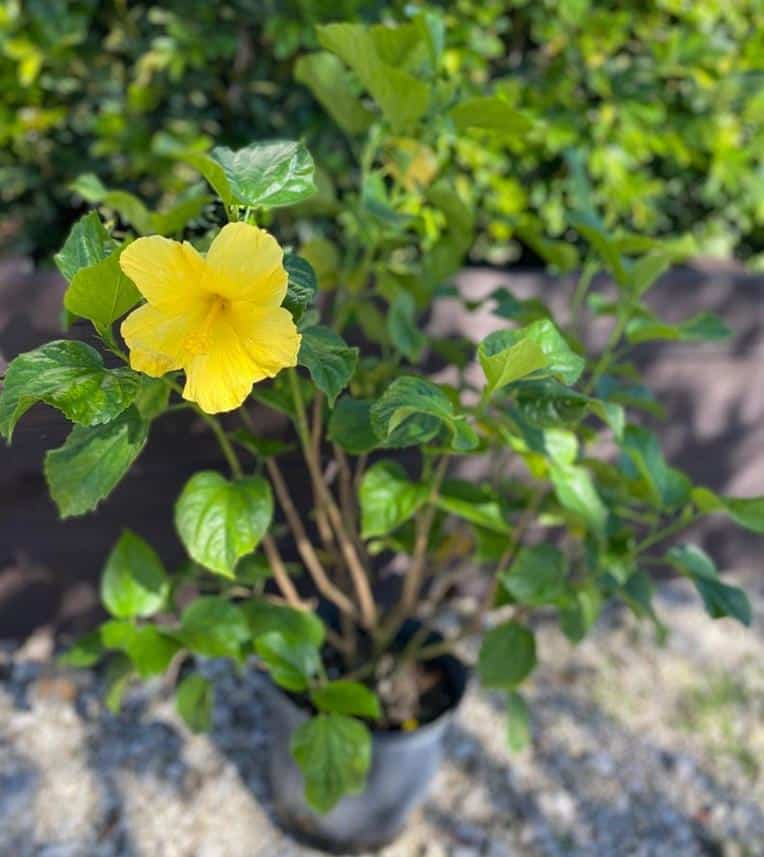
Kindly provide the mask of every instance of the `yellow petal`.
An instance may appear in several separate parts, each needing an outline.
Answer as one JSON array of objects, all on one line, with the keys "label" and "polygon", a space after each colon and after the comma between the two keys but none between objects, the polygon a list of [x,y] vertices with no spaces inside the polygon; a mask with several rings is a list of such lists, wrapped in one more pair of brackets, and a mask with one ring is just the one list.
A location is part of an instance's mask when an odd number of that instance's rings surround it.
[{"label": "yellow petal", "polygon": [[216,320],[214,328],[209,335],[209,350],[191,357],[185,365],[186,383],[183,392],[183,398],[196,402],[206,413],[215,413],[232,410],[240,406],[248,395],[254,382],[262,379],[264,375],[245,351],[227,316]]},{"label": "yellow petal", "polygon": [[282,307],[272,307],[264,308],[243,302],[233,302],[230,311],[233,325],[245,351],[265,377],[273,377],[284,368],[296,366],[301,339],[290,313]]},{"label": "yellow petal", "polygon": [[178,314],[188,307],[189,303],[203,298],[205,294],[201,285],[205,270],[205,261],[189,242],[182,243],[159,236],[150,236],[137,239],[124,250],[120,257],[120,265],[126,276],[130,278],[149,303],[171,314]]},{"label": "yellow petal", "polygon": [[266,231],[250,224],[238,222],[225,225],[212,243],[206,258],[208,268],[204,283],[207,290],[234,300],[248,300],[262,305],[277,306],[281,304],[286,294],[287,284],[287,275],[283,265],[283,252],[275,238]]},{"label": "yellow petal", "polygon": [[159,377],[167,372],[181,368],[185,361],[187,339],[199,323],[198,314],[183,314],[169,315],[149,304],[145,304],[132,312],[122,323],[121,332],[130,352],[130,364],[133,369],[154,377]]}]

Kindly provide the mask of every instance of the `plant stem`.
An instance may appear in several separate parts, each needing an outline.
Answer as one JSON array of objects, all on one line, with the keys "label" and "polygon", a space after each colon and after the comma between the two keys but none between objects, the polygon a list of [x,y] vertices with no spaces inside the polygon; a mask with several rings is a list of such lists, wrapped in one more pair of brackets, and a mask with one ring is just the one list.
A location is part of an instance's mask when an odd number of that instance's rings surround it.
[{"label": "plant stem", "polygon": [[305,530],[298,512],[291,498],[285,481],[278,465],[274,459],[269,457],[266,461],[266,467],[294,538],[296,546],[319,592],[341,610],[352,617],[356,616],[357,611],[350,599],[330,581]]},{"label": "plant stem", "polygon": [[643,552],[658,543],[684,529],[692,523],[698,516],[690,507],[686,507],[677,519],[670,524],[651,534],[636,546],[634,552],[635,556]]},{"label": "plant stem", "polygon": [[223,427],[218,419],[206,413],[199,406],[194,405],[194,411],[200,416],[213,432],[224,455],[225,456],[234,478],[239,479],[243,477],[243,470],[237,454]]},{"label": "plant stem", "polygon": [[274,578],[278,587],[288,604],[298,609],[304,609],[304,606],[297,591],[289,578],[287,570],[274,539],[270,534],[266,534],[262,540],[263,548],[272,570]]},{"label": "plant stem", "polygon": [[354,546],[345,529],[340,512],[325,482],[319,465],[314,456],[298,377],[294,369],[287,369],[296,412],[296,426],[309,472],[319,499],[322,500],[339,543],[341,553],[347,565],[359,603],[362,621],[365,627],[372,628],[376,625],[377,612],[368,578]]},{"label": "plant stem", "polygon": [[409,616],[415,612],[424,574],[424,566],[429,538],[436,511],[435,503],[448,466],[448,456],[444,455],[440,460],[432,477],[431,488],[427,503],[417,523],[416,533],[411,565],[404,579],[402,596],[397,606],[391,613],[380,632],[377,642],[378,651],[389,644]]}]

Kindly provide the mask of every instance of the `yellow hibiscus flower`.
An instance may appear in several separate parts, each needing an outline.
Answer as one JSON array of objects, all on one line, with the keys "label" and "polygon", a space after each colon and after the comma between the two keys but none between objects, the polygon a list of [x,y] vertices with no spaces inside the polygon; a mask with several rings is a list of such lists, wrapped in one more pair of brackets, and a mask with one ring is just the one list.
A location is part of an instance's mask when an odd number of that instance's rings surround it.
[{"label": "yellow hibiscus flower", "polygon": [[283,251],[275,239],[264,230],[243,222],[227,224],[213,241],[205,258],[190,244],[156,236],[139,238],[122,252],[119,263],[126,276],[130,278],[147,301],[124,320],[120,329],[130,351],[130,367],[155,378],[174,370],[183,369],[187,375],[183,398],[197,403],[206,413],[229,411],[241,406],[255,383],[296,364],[301,339],[290,313],[281,306],[287,290],[287,274],[283,266]]}]

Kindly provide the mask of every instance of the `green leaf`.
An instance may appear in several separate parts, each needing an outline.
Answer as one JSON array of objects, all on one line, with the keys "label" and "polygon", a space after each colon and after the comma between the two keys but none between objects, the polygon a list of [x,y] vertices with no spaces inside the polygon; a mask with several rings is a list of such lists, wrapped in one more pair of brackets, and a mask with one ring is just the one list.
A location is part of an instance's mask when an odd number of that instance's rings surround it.
[{"label": "green leaf", "polygon": [[747,595],[741,588],[723,583],[720,579],[714,562],[702,549],[694,545],[673,546],[666,555],[666,560],[691,578],[703,600],[707,612],[712,618],[733,617],[746,626],[750,626],[752,619],[752,608]]},{"label": "green leaf", "polygon": [[340,60],[333,54],[326,52],[320,52],[300,57],[294,67],[294,78],[310,89],[314,96],[342,129],[350,135],[366,133],[373,119],[373,114],[363,106],[355,90],[350,76]]},{"label": "green leaf", "polygon": [[380,438],[385,440],[385,446],[398,447],[421,444],[433,439],[443,424],[451,430],[453,448],[463,452],[473,449],[479,444],[473,429],[462,416],[456,415],[453,403],[439,387],[426,379],[414,376],[402,376],[395,379],[382,396],[371,407],[371,424],[374,431]]},{"label": "green leaf", "polygon": [[501,584],[508,594],[518,602],[532,606],[554,603],[564,592],[566,583],[567,563],[565,556],[556,548],[551,545],[542,544],[521,549],[511,566],[501,577]]},{"label": "green leaf", "polygon": [[344,715],[376,719],[381,716],[381,707],[376,694],[364,685],[356,681],[344,680],[335,680],[316,688],[311,691],[311,700],[317,709],[324,712]]},{"label": "green leaf", "polygon": [[416,305],[411,293],[399,291],[390,306],[387,319],[387,327],[390,338],[395,347],[411,362],[418,362],[427,341],[417,325],[417,318]]},{"label": "green leaf", "polygon": [[[559,614],[561,630],[574,643],[580,642],[598,618],[602,605],[602,596],[599,588],[595,584],[591,583],[582,586],[570,594],[569,598],[559,605]],[[631,584],[632,579],[627,583]]]},{"label": "green leaf", "polygon": [[428,485],[411,482],[401,464],[388,460],[383,460],[376,463],[364,473],[359,492],[359,498],[361,510],[361,534],[363,538],[368,538],[385,535],[410,519],[427,500],[429,493]]},{"label": "green leaf", "polygon": [[96,264],[106,259],[116,245],[109,235],[96,212],[91,211],[74,224],[62,248],[54,257],[55,264],[66,279],[70,281],[79,270]]},{"label": "green leaf", "polygon": [[169,155],[185,162],[198,171],[205,179],[226,206],[233,204],[234,200],[232,191],[223,168],[219,162],[211,157],[208,153],[184,150],[182,146],[172,145]]},{"label": "green leaf", "polygon": [[642,342],[660,340],[683,341],[715,341],[725,339],[731,335],[731,331],[718,316],[712,313],[704,312],[677,325],[672,325],[661,321],[650,316],[633,318],[628,324],[626,330],[626,335],[629,341],[636,344]]},{"label": "green leaf", "polygon": [[320,647],[324,641],[325,633],[324,624],[316,614],[282,605],[275,604],[266,601],[250,600],[240,606],[248,622],[252,639],[256,639],[260,636],[274,631],[291,640],[305,642],[315,647]]},{"label": "green leaf", "polygon": [[586,468],[572,464],[550,463],[550,477],[554,485],[557,498],[562,506],[582,520],[592,532],[598,535],[603,535],[608,515],[607,510],[595,487],[590,472]]},{"label": "green leaf", "polygon": [[356,399],[344,395],[336,404],[329,418],[328,427],[328,439],[354,455],[358,455],[369,452],[379,445],[380,441],[372,427],[371,420],[372,399]]},{"label": "green leaf", "polygon": [[164,379],[145,376],[140,376],[140,386],[135,399],[135,407],[146,420],[153,420],[166,410],[169,401],[170,388]]},{"label": "green leaf", "polygon": [[644,481],[654,505],[672,508],[683,505],[690,497],[691,483],[683,473],[668,466],[657,438],[653,433],[644,428],[630,425],[626,429],[623,437],[622,448],[627,458]]},{"label": "green leaf", "polygon": [[436,499],[436,505],[441,509],[494,532],[504,534],[510,532],[510,527],[506,520],[500,501],[492,490],[487,486],[479,486],[465,480],[451,479],[445,480]]},{"label": "green leaf", "polygon": [[211,683],[198,673],[190,673],[181,681],[176,690],[175,701],[177,711],[189,729],[194,733],[200,733],[209,731],[212,725],[212,712],[214,700],[214,689]]},{"label": "green leaf", "polygon": [[109,423],[92,427],[76,426],[61,447],[46,453],[44,469],[51,495],[62,517],[66,517],[83,514],[94,509],[103,498],[107,497],[125,475],[144,447],[147,439],[149,425],[132,405]]},{"label": "green leaf", "polygon": [[757,533],[764,533],[764,497],[742,498],[736,498],[716,495],[707,488],[699,487],[692,490],[692,499],[703,513],[723,512],[730,516],[738,525]]},{"label": "green leaf", "polygon": [[136,305],[141,299],[141,295],[132,282],[123,272],[119,264],[119,256],[124,247],[114,251],[104,260],[88,267],[79,270],[74,276],[64,296],[64,307],[73,314],[90,320],[101,334],[105,336],[109,333],[112,324]]},{"label": "green leaf", "polygon": [[430,87],[406,71],[382,61],[378,52],[378,42],[367,28],[359,24],[336,23],[318,27],[317,32],[320,44],[339,57],[353,70],[380,108],[395,132],[403,130],[423,116],[429,104]]},{"label": "green leaf", "polygon": [[355,372],[358,360],[359,348],[348,346],[341,336],[328,327],[317,325],[303,331],[298,363],[308,369],[315,384],[325,394],[331,407],[340,392],[346,387]]},{"label": "green leaf", "polygon": [[134,670],[130,660],[124,653],[117,653],[108,663],[104,684],[105,705],[114,714],[119,714],[123,697],[130,681],[134,675]]},{"label": "green leaf", "polygon": [[131,224],[142,234],[148,234],[153,231],[152,215],[140,199],[131,193],[120,190],[109,190],[95,174],[87,173],[79,176],[69,185],[70,189],[92,204],[100,204],[118,213],[123,221]]},{"label": "green leaf", "polygon": [[273,512],[273,501],[269,483],[261,477],[253,476],[229,482],[217,472],[204,471],[194,475],[186,484],[175,506],[175,524],[181,539],[190,556],[203,567],[233,579],[237,561],[254,550],[270,526]]},{"label": "green leaf", "polygon": [[60,410],[68,419],[77,424],[91,426],[109,422],[128,407],[136,397],[140,383],[140,376],[126,368],[106,369],[99,353],[87,344],[76,341],[57,340],[17,356],[8,367],[0,397],[0,433],[10,441],[15,425],[24,413],[38,401],[42,401]]},{"label": "green leaf", "polygon": [[205,206],[213,200],[206,192],[203,184],[197,184],[178,196],[174,204],[166,210],[152,213],[150,219],[151,231],[163,235],[172,235],[183,231],[190,222],[198,218],[202,213]]},{"label": "green leaf", "polygon": [[125,529],[108,558],[101,577],[101,600],[109,612],[117,618],[147,617],[156,613],[164,606],[169,592],[169,583],[162,563],[155,551],[142,538]]},{"label": "green leaf", "polygon": [[507,741],[510,751],[519,752],[530,744],[531,738],[531,728],[528,708],[522,696],[516,691],[510,691],[507,696]]},{"label": "green leaf", "polygon": [[306,690],[311,680],[320,669],[320,654],[316,645],[306,640],[301,640],[286,636],[278,631],[270,631],[255,638],[255,651],[269,671],[274,682],[289,691],[298,692]]},{"label": "green leaf", "polygon": [[588,242],[595,250],[615,278],[618,284],[626,288],[631,286],[631,276],[617,244],[606,232],[599,219],[589,213],[582,213],[572,219],[571,224]]},{"label": "green leaf", "polygon": [[490,394],[512,382],[531,375],[538,377],[552,376],[569,385],[574,383],[580,376],[585,364],[584,359],[571,350],[566,341],[552,322],[543,318],[521,329],[496,331],[484,339],[478,349],[478,357],[487,380],[487,392]]},{"label": "green leaf", "polygon": [[255,143],[235,151],[225,147],[214,147],[209,156],[221,167],[234,201],[247,206],[270,208],[289,206],[308,198],[315,193],[313,158],[302,142],[286,141],[275,141],[264,143]]},{"label": "green leaf", "polygon": [[101,631],[102,641],[107,647],[123,651],[129,658],[139,676],[145,678],[164,673],[174,656],[180,648],[179,642],[152,625],[137,626],[128,620],[111,620],[103,624]]},{"label": "green leaf", "polygon": [[532,127],[531,121],[501,98],[494,96],[481,96],[471,98],[457,104],[450,112],[450,117],[458,130],[480,129],[505,134],[519,135],[528,133]]},{"label": "green leaf", "polygon": [[288,276],[288,283],[287,294],[283,304],[297,319],[301,317],[307,307],[313,303],[317,289],[317,281],[315,273],[309,262],[298,254],[289,253],[284,256],[283,264]]},{"label": "green leaf", "polygon": [[536,665],[536,647],[533,632],[513,620],[493,628],[486,633],[479,653],[478,672],[482,685],[488,689],[497,689],[512,690],[528,676]]},{"label": "green leaf", "polygon": [[248,641],[250,637],[249,626],[242,610],[236,605],[222,597],[214,596],[197,597],[182,613],[180,629],[177,635],[192,652],[206,657],[230,657],[236,659],[240,657],[242,644]]},{"label": "green leaf", "polygon": [[93,666],[102,658],[105,650],[101,640],[101,633],[99,628],[80,637],[75,643],[57,658],[59,665],[78,668],[84,668]]},{"label": "green leaf", "polygon": [[318,813],[326,813],[346,794],[358,794],[364,789],[373,751],[369,730],[359,721],[343,715],[331,713],[318,715],[300,725],[293,733],[290,744],[291,753],[303,774],[307,801]]},{"label": "green leaf", "polygon": [[632,288],[637,295],[642,295],[650,289],[662,274],[669,269],[674,261],[673,255],[662,251],[656,251],[647,254],[635,262],[631,270],[631,282]]}]

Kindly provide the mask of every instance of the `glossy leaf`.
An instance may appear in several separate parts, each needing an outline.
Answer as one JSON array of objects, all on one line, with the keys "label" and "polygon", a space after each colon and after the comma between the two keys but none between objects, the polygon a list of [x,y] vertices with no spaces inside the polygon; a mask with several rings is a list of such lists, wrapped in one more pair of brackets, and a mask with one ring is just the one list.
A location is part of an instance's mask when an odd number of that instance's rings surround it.
[{"label": "glossy leaf", "polygon": [[140,302],[141,295],[130,279],[123,273],[119,263],[120,250],[116,250],[104,260],[88,267],[80,269],[73,277],[64,296],[64,306],[71,314],[90,320],[102,335],[107,335],[112,324]]},{"label": "glossy leaf", "polygon": [[94,509],[100,501],[107,497],[126,474],[144,447],[148,436],[148,422],[143,419],[132,405],[109,423],[91,427],[75,426],[62,446],[46,453],[44,469],[51,496],[55,502],[62,517],[66,517],[83,514]]},{"label": "glossy leaf", "polygon": [[363,538],[368,538],[385,535],[410,519],[427,500],[430,488],[424,484],[410,481],[402,465],[395,461],[383,460],[376,463],[366,471],[360,485],[359,496],[361,511],[361,534]]},{"label": "glossy leaf", "polygon": [[108,558],[101,577],[101,600],[109,612],[117,618],[147,617],[156,613],[164,606],[169,592],[169,583],[162,563],[155,551],[141,537],[125,529]]},{"label": "glossy leaf", "polygon": [[113,251],[116,245],[109,235],[96,212],[91,211],[74,224],[61,250],[54,256],[54,260],[59,270],[69,282],[79,270],[96,264],[106,259],[109,254]]},{"label": "glossy leaf", "polygon": [[358,348],[348,346],[344,339],[328,327],[317,325],[303,331],[301,345],[298,360],[299,364],[307,368],[315,384],[327,397],[331,406],[341,391],[347,386],[355,371],[358,360]]},{"label": "glossy leaf", "polygon": [[412,376],[402,376],[395,379],[371,408],[371,422],[373,430],[389,447],[408,446],[426,442],[434,438],[443,424],[451,431],[453,449],[468,451],[478,446],[478,439],[469,423],[456,413],[452,402],[438,386],[423,378]]},{"label": "glossy leaf", "polygon": [[288,283],[287,294],[283,304],[297,319],[301,317],[307,307],[313,303],[317,289],[317,282],[315,273],[310,263],[302,257],[293,253],[289,253],[284,256],[283,264],[288,276]]},{"label": "glossy leaf", "polygon": [[109,422],[126,409],[136,397],[141,381],[140,376],[127,368],[107,369],[99,353],[87,344],[76,341],[57,340],[45,344],[34,350],[17,356],[8,367],[0,397],[0,433],[10,441],[15,425],[23,414],[39,400],[60,410],[70,421],[82,425],[91,426]]},{"label": "glossy leaf", "polygon": [[573,352],[553,323],[544,318],[520,329],[495,331],[483,340],[478,349],[478,357],[487,380],[487,392],[490,394],[512,382],[532,375],[536,378],[551,376],[568,385],[573,384],[580,376],[585,364],[584,359]]},{"label": "glossy leaf", "polygon": [[268,529],[273,515],[273,501],[270,486],[263,478],[255,476],[243,478],[230,482],[216,472],[204,471],[194,475],[186,484],[175,506],[175,524],[181,539],[190,556],[201,565],[224,576],[233,578],[237,561],[254,550]]},{"label": "glossy leaf", "polygon": [[235,151],[225,147],[214,147],[210,154],[211,159],[220,165],[234,201],[246,206],[272,208],[288,206],[307,199],[315,193],[314,168],[312,157],[302,142],[284,141],[275,141],[264,143],[255,143]]}]

